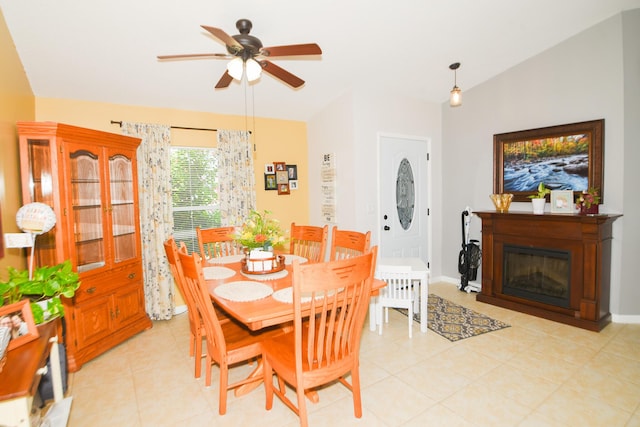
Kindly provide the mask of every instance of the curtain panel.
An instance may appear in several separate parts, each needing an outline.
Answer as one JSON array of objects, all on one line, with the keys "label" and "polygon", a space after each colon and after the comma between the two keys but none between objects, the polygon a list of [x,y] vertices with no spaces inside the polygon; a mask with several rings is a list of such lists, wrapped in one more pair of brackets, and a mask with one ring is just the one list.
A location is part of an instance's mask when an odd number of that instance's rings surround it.
[{"label": "curtain panel", "polygon": [[146,311],[152,320],[164,320],[172,318],[174,310],[173,279],[165,253],[163,243],[173,234],[173,219],[171,189],[170,148],[170,127],[165,125],[123,122],[121,129],[124,134],[140,138],[142,142],[138,148],[137,155],[139,190],[139,203],[142,245],[142,254]]},{"label": "curtain panel", "polygon": [[253,155],[249,138],[249,132],[233,130],[217,130],[217,142],[219,154],[219,195],[222,226],[241,226],[248,217],[250,212],[256,206],[255,177],[253,162]]}]

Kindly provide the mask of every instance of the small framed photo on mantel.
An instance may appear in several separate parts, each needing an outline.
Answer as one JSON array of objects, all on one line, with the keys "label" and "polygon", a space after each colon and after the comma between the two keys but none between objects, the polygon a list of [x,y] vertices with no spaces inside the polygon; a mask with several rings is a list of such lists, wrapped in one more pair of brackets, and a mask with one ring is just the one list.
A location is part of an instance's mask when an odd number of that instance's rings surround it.
[{"label": "small framed photo on mantel", "polygon": [[552,190],[550,195],[551,209],[551,213],[573,213],[574,211],[573,190]]}]

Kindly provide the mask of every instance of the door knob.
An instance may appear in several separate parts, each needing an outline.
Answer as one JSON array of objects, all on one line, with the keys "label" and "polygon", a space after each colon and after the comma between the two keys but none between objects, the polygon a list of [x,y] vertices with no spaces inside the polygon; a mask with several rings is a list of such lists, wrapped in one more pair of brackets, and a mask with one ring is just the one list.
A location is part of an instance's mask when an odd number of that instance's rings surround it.
[{"label": "door knob", "polygon": [[386,231],[389,231],[390,229],[390,227],[386,225],[382,228]]}]

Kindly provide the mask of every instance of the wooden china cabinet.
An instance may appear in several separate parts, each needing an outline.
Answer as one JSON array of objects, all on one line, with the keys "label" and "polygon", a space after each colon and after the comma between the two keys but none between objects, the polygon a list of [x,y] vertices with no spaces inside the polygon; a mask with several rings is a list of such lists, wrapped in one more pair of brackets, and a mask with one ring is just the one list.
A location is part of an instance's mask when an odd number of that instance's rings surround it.
[{"label": "wooden china cabinet", "polygon": [[52,230],[37,237],[34,254],[35,266],[54,265],[69,258],[80,276],[81,284],[73,299],[64,299],[65,311],[65,339],[69,372],[77,371],[83,364],[132,336],[152,326],[145,312],[138,199],[136,150],[141,140],[137,138],[50,122],[18,122],[21,167],[23,203],[40,202],[52,207],[56,215],[56,225]]}]

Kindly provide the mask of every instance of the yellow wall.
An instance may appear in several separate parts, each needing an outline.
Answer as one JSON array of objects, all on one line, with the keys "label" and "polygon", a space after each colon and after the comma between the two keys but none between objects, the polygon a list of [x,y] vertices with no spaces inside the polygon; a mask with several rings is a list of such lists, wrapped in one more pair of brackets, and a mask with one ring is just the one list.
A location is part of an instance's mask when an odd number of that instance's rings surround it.
[{"label": "yellow wall", "polygon": [[[118,124],[111,124],[111,120],[118,121],[156,123],[177,126],[201,128],[238,129],[245,130],[245,122],[251,122],[252,140],[255,144],[254,164],[256,183],[257,210],[267,209],[273,211],[273,217],[279,219],[284,229],[289,230],[291,222],[308,223],[309,216],[307,159],[306,124],[302,122],[255,118],[247,121],[244,116],[233,116],[176,110],[120,105],[60,99],[36,98],[36,120],[58,122],[116,133],[120,132]],[[293,192],[289,195],[278,195],[276,191],[264,191],[264,164],[278,161],[298,165],[299,190]],[[172,145],[211,147],[216,145],[216,132],[172,129]],[[176,306],[184,305],[184,299],[176,294]]]},{"label": "yellow wall", "polygon": [[[291,222],[308,223],[309,214],[308,191],[307,143],[306,126],[305,122],[256,118],[249,119],[252,140],[256,146],[254,161],[256,177],[257,208],[271,210],[274,217],[279,219],[285,229],[289,228]],[[153,123],[198,128],[245,129],[245,117],[178,110],[131,106],[60,99],[36,98],[36,120],[59,122],[116,133],[120,133],[118,125],[110,124],[111,120],[118,121]],[[289,195],[278,195],[276,191],[264,191],[264,164],[279,161],[298,165],[299,190],[293,192]],[[216,134],[212,132],[173,129],[172,134],[172,144],[180,146],[216,146]]]},{"label": "yellow wall", "polygon": [[[0,82],[0,214],[3,233],[12,232],[20,232],[16,226],[15,215],[21,204],[21,199],[19,165],[19,156],[15,121],[34,120],[35,114],[35,101],[27,78],[0,10],[0,64],[1,69]],[[5,280],[7,267],[26,268],[25,251],[21,249],[5,249],[4,258],[0,259],[0,280]],[[0,239],[4,240],[2,235]]]}]

